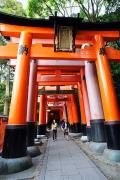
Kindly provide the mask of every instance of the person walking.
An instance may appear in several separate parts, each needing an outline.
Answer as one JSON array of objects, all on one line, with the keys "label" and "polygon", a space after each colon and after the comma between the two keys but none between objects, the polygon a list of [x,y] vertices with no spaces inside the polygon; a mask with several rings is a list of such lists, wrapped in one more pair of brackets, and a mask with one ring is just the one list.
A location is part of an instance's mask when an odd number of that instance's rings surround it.
[{"label": "person walking", "polygon": [[65,120],[62,125],[62,127],[64,134],[64,138],[68,140],[69,140],[69,125],[67,121]]},{"label": "person walking", "polygon": [[57,140],[57,124],[55,120],[55,118],[52,123],[52,127],[53,135],[53,141],[56,140]]}]

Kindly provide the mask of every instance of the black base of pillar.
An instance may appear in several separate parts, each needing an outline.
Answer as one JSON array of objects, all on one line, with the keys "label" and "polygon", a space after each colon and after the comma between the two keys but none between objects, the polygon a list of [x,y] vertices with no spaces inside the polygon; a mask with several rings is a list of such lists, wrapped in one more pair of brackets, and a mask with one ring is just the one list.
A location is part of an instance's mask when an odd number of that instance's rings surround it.
[{"label": "black base of pillar", "polygon": [[72,133],[73,133],[74,129],[73,130],[73,125],[70,124],[69,128],[69,132]]},{"label": "black base of pillar", "polygon": [[38,125],[37,128],[37,135],[45,135],[46,133],[46,124],[41,124],[43,125]]},{"label": "black base of pillar", "polygon": [[26,156],[27,154],[26,137],[26,125],[7,125],[6,127],[4,140],[4,144],[2,153],[2,157],[5,158],[17,158]]},{"label": "black base of pillar", "polygon": [[86,127],[86,134],[89,142],[90,141],[92,140],[91,131],[91,127]]},{"label": "black base of pillar", "polygon": [[37,138],[37,125],[35,123],[35,138]]},{"label": "black base of pillar", "polygon": [[80,133],[81,131],[81,124],[79,123],[75,123],[74,126],[75,133]]},{"label": "black base of pillar", "polygon": [[92,141],[95,142],[106,142],[105,131],[104,123],[104,119],[96,119],[98,120],[94,119],[96,120],[92,120],[90,121],[91,127],[91,131]]},{"label": "black base of pillar", "polygon": [[87,135],[86,130],[86,124],[82,124],[81,127],[81,129],[84,137],[85,136]]},{"label": "black base of pillar", "polygon": [[107,145],[108,149],[116,150],[120,150],[120,121],[108,121],[110,122],[105,122],[105,126],[106,136]]},{"label": "black base of pillar", "polygon": [[70,133],[80,133],[81,132],[81,128],[79,127],[81,127],[80,123],[75,123],[71,125],[70,125],[69,129]]},{"label": "black base of pillar", "polygon": [[26,138],[27,142],[27,146],[34,146],[35,132],[35,126],[36,126],[35,122],[27,122],[27,137]]}]

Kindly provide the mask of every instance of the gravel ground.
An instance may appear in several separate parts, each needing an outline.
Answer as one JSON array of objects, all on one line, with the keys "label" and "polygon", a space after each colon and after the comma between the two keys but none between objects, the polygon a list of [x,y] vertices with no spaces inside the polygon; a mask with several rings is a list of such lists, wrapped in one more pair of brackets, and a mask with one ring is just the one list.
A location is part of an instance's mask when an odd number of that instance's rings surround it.
[{"label": "gravel ground", "polygon": [[106,159],[101,155],[96,154],[96,153],[91,151],[89,147],[89,142],[85,143],[81,142],[80,139],[73,139],[80,148],[81,149],[85,152],[85,153],[96,165],[97,166],[98,166],[101,171],[108,179],[109,180],[120,180],[120,163],[114,163]]},{"label": "gravel ground", "polygon": [[32,158],[33,166],[30,168],[24,171],[18,173],[6,175],[0,175],[0,180],[35,180],[38,175],[40,174],[42,167],[44,157],[45,153],[48,140],[44,140],[44,143],[40,146],[38,147],[40,147],[41,155],[36,157]]}]

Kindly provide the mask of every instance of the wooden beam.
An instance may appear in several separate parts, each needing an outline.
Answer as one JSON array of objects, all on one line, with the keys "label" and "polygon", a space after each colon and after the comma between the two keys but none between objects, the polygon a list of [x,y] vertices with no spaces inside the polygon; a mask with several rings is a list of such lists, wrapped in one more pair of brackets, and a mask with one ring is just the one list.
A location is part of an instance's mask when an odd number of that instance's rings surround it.
[{"label": "wooden beam", "polygon": [[[52,70],[41,70],[36,72],[38,73],[36,74],[47,75],[56,75],[56,71],[52,71],[54,70],[50,71]],[[61,75],[75,75],[79,73],[80,72],[80,68],[79,71],[71,71],[73,70],[69,71],[61,71]]]},{"label": "wooden beam", "polygon": [[38,86],[54,86],[61,85],[59,86],[70,85],[77,85],[78,82],[38,82]]},{"label": "wooden beam", "polygon": [[[45,47],[54,47],[54,39],[32,39],[32,43],[35,44],[41,44]],[[93,41],[86,40],[82,39],[84,40],[78,40],[80,39],[77,40],[76,38],[75,43],[76,48],[80,48],[82,44],[84,44],[88,43],[93,44]],[[11,42],[14,43],[19,43],[19,39],[21,38],[11,37]]]},{"label": "wooden beam", "polygon": [[79,82],[80,80],[80,75],[63,75],[59,76],[55,75],[44,75],[38,74],[37,77],[37,82]]},{"label": "wooden beam", "polygon": [[48,98],[47,96],[47,102],[56,102],[67,101],[67,98],[60,98],[62,99],[56,98]]},{"label": "wooden beam", "polygon": [[54,37],[54,29],[52,28],[36,27],[23,26],[19,26],[7,24],[2,24],[1,22],[0,26],[0,30],[2,35],[4,36],[19,37],[20,37],[21,32],[24,31],[30,31],[28,32],[32,33],[33,38],[49,39],[53,39]]},{"label": "wooden beam", "polygon": [[97,36],[98,34],[102,36],[103,37],[105,41],[116,40],[119,38],[119,31],[115,30],[117,31],[96,31],[92,30],[94,31],[90,30],[80,30],[82,31],[78,31],[76,35],[76,39],[79,40],[77,39],[82,40],[92,40],[95,41],[93,40],[96,34]]},{"label": "wooden beam", "polygon": [[[31,58],[40,60],[41,59],[45,59],[50,60],[48,59],[57,60],[55,59],[62,60],[79,60],[84,61],[82,60],[87,59],[89,61],[94,61],[95,59],[95,53],[93,49],[87,50],[81,49],[80,52],[75,52],[77,53],[71,52],[54,52],[54,49],[50,47],[44,47],[40,44],[33,44],[31,48]],[[9,43],[5,46],[0,46],[0,58],[5,59],[16,59],[17,55],[18,47],[18,45],[13,43]]]},{"label": "wooden beam", "polygon": [[[50,39],[54,39],[54,28],[42,27],[35,27],[25,26],[21,26],[6,24],[1,23],[0,25],[0,29],[3,36],[9,36],[16,37],[20,37],[21,32],[24,31],[28,31],[32,33],[33,37],[33,38]],[[93,37],[98,34],[100,34],[103,38],[104,36],[105,40],[115,40],[119,38],[119,31],[100,31],[84,30],[79,30],[76,35],[76,39],[85,40],[93,40]]]},{"label": "wooden beam", "polygon": [[[80,67],[82,66],[65,66],[67,67],[63,66],[59,66],[58,65],[57,70],[61,70],[61,72],[72,72],[70,71],[76,72],[80,72]],[[38,66],[37,69],[39,71],[55,71],[56,69],[56,67],[54,66],[49,67],[47,66]]]},{"label": "wooden beam", "polygon": [[76,94],[79,92],[76,90],[58,90],[60,91],[54,90],[40,90],[39,89],[38,94],[42,95],[41,94],[51,95],[52,94],[63,94],[61,95],[66,94]]},{"label": "wooden beam", "polygon": [[[39,60],[43,59],[50,60],[48,59],[57,60],[69,60],[90,61],[95,61],[96,59],[96,54],[94,48],[92,47],[84,49],[80,49],[79,52],[54,52],[53,48],[49,47],[44,47],[40,44],[33,44],[31,48],[31,58]],[[16,59],[17,55],[18,47],[18,45],[13,43],[9,43],[5,46],[0,46],[0,58],[3,59]],[[106,54],[109,60],[112,61],[120,61],[120,51],[118,50],[116,50],[111,47],[107,47],[106,50]]]}]

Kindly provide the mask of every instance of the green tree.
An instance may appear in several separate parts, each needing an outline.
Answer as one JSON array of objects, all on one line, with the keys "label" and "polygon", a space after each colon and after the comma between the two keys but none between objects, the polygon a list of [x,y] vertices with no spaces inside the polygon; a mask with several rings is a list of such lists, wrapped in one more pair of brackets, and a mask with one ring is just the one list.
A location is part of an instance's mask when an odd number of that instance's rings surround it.
[{"label": "green tree", "polygon": [[74,9],[79,7],[78,6],[77,3],[73,0],[28,0],[27,11],[27,15],[30,17],[38,17],[36,18],[43,17],[48,17],[52,15],[53,16],[55,15],[55,11],[57,11],[58,15],[61,16],[73,16],[71,15],[75,16],[75,14]]},{"label": "green tree", "polygon": [[63,16],[77,16],[75,15],[79,12],[80,13],[80,17],[84,18],[84,20],[94,22],[99,20],[99,17],[101,13],[102,13],[105,8],[106,2],[105,0],[88,0],[90,1],[84,0],[47,0],[28,0],[27,11],[27,15],[30,17],[47,17],[55,14],[55,11],[57,11],[58,15]]},{"label": "green tree", "polygon": [[10,68],[9,64],[9,60],[7,60],[3,59],[5,60],[0,60],[0,113],[3,113],[4,115],[8,115],[9,111],[9,106],[11,95],[12,90],[13,78],[13,73],[14,75],[13,71],[14,72],[12,68]]},{"label": "green tree", "polygon": [[77,3],[80,9],[80,14],[82,14],[85,21],[96,22],[96,21],[100,21],[99,16],[100,18],[101,14],[104,14],[105,4],[106,6],[106,1],[104,0],[88,0],[90,1],[84,0],[75,0]]},{"label": "green tree", "polygon": [[76,16],[76,15],[79,11],[80,17],[82,17],[84,21],[94,22],[105,21],[111,21],[119,20],[120,14],[120,1],[118,0],[76,0],[28,0],[27,8],[26,10],[27,16],[32,17],[38,18],[41,17],[48,17],[52,15],[53,16],[55,15],[55,11],[57,11],[57,14],[61,16]]},{"label": "green tree", "polygon": [[22,3],[16,0],[0,0],[0,11],[3,12],[15,15],[22,16],[26,16],[25,10],[23,8]]},{"label": "green tree", "polygon": [[106,0],[105,13],[101,18],[102,18],[102,21],[112,22],[119,21],[120,19],[120,1],[118,0]]}]

